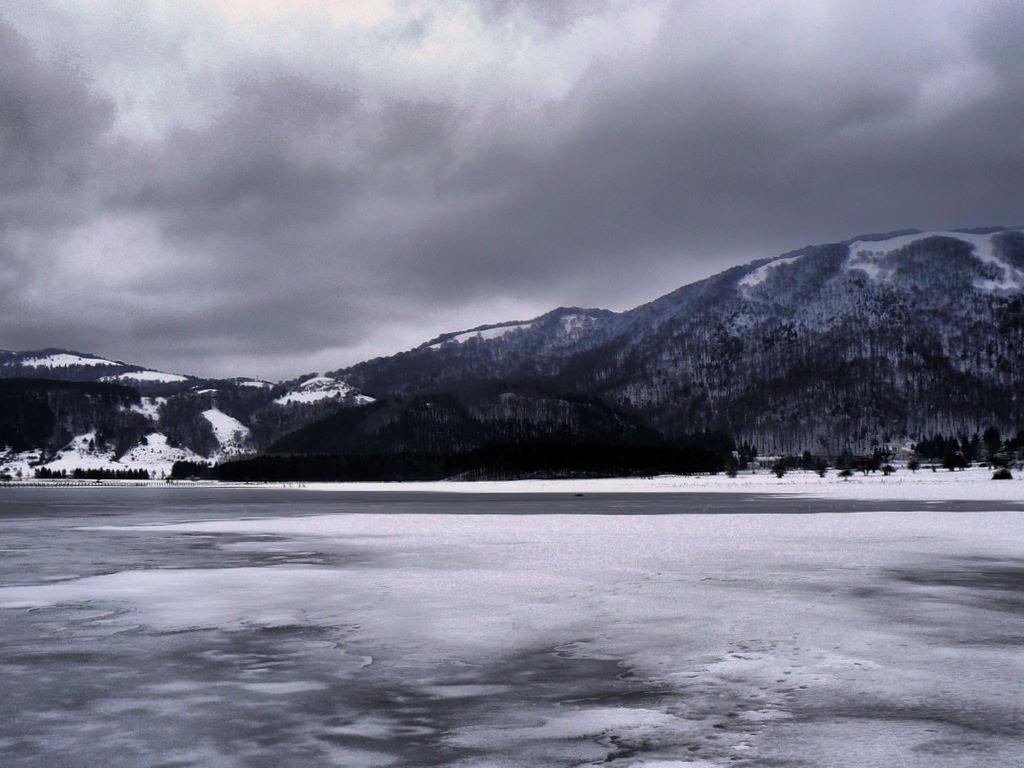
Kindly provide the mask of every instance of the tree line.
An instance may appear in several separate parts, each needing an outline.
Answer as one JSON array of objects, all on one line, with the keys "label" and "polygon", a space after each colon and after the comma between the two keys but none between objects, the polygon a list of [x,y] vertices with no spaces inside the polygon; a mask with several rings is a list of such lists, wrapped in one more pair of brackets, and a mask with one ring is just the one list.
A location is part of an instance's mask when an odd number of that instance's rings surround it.
[{"label": "tree line", "polygon": [[76,468],[70,471],[63,469],[49,469],[45,467],[35,469],[34,475],[36,479],[64,479],[87,480],[147,480],[151,479],[149,471],[143,469],[122,469],[115,470],[104,468]]}]

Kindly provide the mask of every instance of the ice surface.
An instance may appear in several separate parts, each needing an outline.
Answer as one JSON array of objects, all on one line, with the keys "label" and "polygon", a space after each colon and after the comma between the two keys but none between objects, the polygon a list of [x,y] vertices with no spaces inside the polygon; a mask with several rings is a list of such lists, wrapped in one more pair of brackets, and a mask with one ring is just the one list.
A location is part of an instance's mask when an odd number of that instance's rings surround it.
[{"label": "ice surface", "polygon": [[[543,496],[320,494],[275,490],[180,490],[150,496],[129,489],[107,492],[108,507],[74,508],[73,496],[51,494],[69,517],[12,517],[2,512],[17,500],[0,500],[0,536],[15,551],[0,561],[0,663],[8,704],[0,703],[0,762],[41,766],[61,748],[88,743],[81,764],[112,764],[111,755],[130,754],[138,764],[209,765],[230,754],[242,765],[610,766],[616,768],[741,765],[949,768],[966,765],[1018,765],[1024,757],[1024,658],[1020,625],[1024,612],[1024,510],[1010,502],[962,505],[767,498],[750,494]],[[111,503],[130,510],[147,499],[155,511],[111,514]],[[55,582],[44,577],[71,572],[82,576]]]}]

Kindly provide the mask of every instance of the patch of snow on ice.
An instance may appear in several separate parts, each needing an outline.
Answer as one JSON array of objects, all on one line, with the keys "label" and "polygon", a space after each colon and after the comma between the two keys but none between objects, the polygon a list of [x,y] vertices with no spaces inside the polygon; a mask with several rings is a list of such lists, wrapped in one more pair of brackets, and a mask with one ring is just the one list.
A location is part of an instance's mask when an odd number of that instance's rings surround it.
[{"label": "patch of snow on ice", "polygon": [[294,681],[251,683],[246,683],[241,686],[244,690],[271,695],[285,695],[315,691],[325,690],[327,685],[318,681],[307,681],[298,680]]},{"label": "patch of snow on ice", "polygon": [[680,720],[672,714],[651,709],[620,707],[593,707],[556,713],[544,718],[541,724],[499,729],[491,727],[470,726],[460,728],[449,739],[451,743],[468,748],[491,748],[498,743],[509,747],[526,742],[545,740],[576,740],[607,734],[615,734],[639,742],[649,739],[678,724]]},{"label": "patch of snow on ice", "polygon": [[109,382],[135,382],[158,383],[178,383],[188,381],[189,377],[181,375],[162,372],[151,370],[143,370],[123,373],[115,375],[101,377],[100,381]]},{"label": "patch of snow on ice", "polygon": [[55,368],[77,366],[98,366],[119,365],[116,362],[101,358],[93,358],[65,353],[56,353],[44,357],[28,358],[21,361],[21,365],[25,367],[48,367]]},{"label": "patch of snow on ice", "polygon": [[741,288],[749,290],[767,280],[771,271],[780,266],[791,264],[802,258],[803,254],[785,258],[776,259],[752,271],[740,279],[738,284]]}]

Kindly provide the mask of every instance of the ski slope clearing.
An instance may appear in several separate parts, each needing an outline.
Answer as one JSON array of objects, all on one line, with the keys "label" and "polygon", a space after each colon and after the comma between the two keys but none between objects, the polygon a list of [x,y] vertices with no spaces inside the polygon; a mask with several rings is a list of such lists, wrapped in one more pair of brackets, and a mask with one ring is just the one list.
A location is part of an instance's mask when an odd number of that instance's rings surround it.
[{"label": "ski slope clearing", "polygon": [[137,371],[127,372],[115,375],[101,377],[99,381],[118,383],[129,383],[133,382],[148,383],[179,383],[188,381],[189,377],[181,375],[151,370]]},{"label": "ski slope clearing", "polygon": [[435,349],[451,343],[458,344],[463,344],[469,341],[485,341],[500,338],[514,331],[526,330],[534,326],[532,322],[514,323],[476,329],[459,333],[445,338],[428,346],[428,348]]},{"label": "ski slope clearing", "polygon": [[210,424],[220,447],[218,452],[220,456],[228,457],[249,451],[250,429],[240,421],[214,407],[203,411],[202,415]]},{"label": "ski slope clearing", "polygon": [[96,357],[89,357],[68,353],[56,353],[42,357],[28,358],[21,361],[21,365],[25,367],[45,367],[60,368],[76,366],[86,366],[90,367],[103,366],[115,366],[121,364],[114,361]]},{"label": "ski slope clearing", "polygon": [[324,376],[316,376],[302,382],[293,390],[275,399],[274,402],[279,405],[308,404],[334,399],[340,400],[350,398],[356,406],[374,402],[374,398],[358,393],[357,390],[342,380]]},{"label": "ski slope clearing", "polygon": [[771,272],[781,266],[792,264],[802,258],[799,254],[798,256],[776,259],[750,272],[739,280],[738,285],[747,290],[751,289],[767,280]]},{"label": "ski slope clearing", "polygon": [[986,292],[1014,292],[1024,290],[1024,271],[1002,260],[997,254],[992,234],[977,234],[949,231],[931,231],[912,234],[905,234],[882,240],[855,241],[848,246],[850,255],[843,267],[847,270],[861,270],[875,281],[887,281],[893,278],[893,272],[885,266],[885,256],[925,238],[941,237],[959,240],[970,245],[976,258],[983,263],[994,267],[999,275],[997,279],[979,279],[974,282],[975,287]]}]

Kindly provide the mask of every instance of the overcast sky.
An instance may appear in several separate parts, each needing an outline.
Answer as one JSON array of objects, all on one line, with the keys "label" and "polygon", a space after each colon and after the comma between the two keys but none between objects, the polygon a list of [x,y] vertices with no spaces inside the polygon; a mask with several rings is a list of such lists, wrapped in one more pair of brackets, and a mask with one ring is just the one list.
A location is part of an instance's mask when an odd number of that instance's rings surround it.
[{"label": "overcast sky", "polygon": [[1018,0],[911,1],[833,0],[6,0],[0,6],[0,348],[70,347],[177,372],[283,378],[405,350],[441,332],[536,315],[562,304],[627,309],[728,266],[814,243],[905,227],[936,228],[1024,223],[1024,5]]}]

